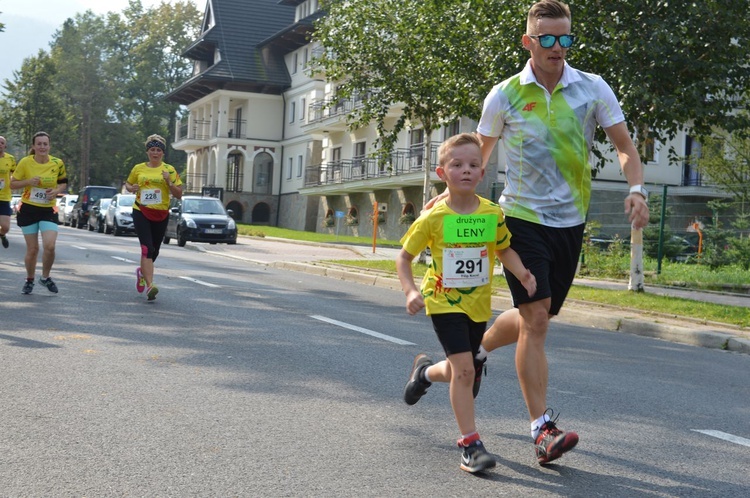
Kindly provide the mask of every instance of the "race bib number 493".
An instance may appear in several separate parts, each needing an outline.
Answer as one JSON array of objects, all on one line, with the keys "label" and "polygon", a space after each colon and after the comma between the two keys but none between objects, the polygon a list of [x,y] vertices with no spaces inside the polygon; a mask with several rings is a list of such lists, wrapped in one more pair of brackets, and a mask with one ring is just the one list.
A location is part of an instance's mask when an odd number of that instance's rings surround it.
[{"label": "race bib number 493", "polygon": [[49,202],[46,189],[44,188],[32,187],[30,193],[30,200],[40,203],[47,203]]}]

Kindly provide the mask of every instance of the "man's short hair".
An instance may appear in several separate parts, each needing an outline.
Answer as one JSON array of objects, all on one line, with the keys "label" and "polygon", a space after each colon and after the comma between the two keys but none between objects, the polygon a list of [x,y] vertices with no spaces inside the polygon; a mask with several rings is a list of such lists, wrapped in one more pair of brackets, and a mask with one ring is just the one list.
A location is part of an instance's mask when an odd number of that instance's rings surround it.
[{"label": "man's short hair", "polygon": [[527,25],[526,34],[535,34],[537,24],[539,20],[543,18],[556,19],[566,18],[571,21],[571,16],[570,9],[568,5],[558,0],[541,0],[533,5],[529,11],[527,19]]},{"label": "man's short hair", "polygon": [[440,146],[438,150],[438,165],[443,166],[449,159],[449,154],[452,149],[459,146],[469,144],[473,144],[481,149],[481,142],[478,136],[473,133],[459,133],[461,134],[454,135],[445,140]]}]

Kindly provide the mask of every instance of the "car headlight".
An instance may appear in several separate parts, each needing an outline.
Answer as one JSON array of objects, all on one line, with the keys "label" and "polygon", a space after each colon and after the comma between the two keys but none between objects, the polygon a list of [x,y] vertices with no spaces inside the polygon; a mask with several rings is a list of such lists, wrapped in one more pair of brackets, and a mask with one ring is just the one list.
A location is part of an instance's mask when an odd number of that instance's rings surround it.
[{"label": "car headlight", "polygon": [[236,225],[234,219],[230,218],[229,219],[227,224],[227,228],[228,230],[232,230],[236,229]]},{"label": "car headlight", "polygon": [[194,220],[189,218],[188,218],[184,220],[185,224],[186,227],[189,228],[193,229],[197,228],[197,226]]}]

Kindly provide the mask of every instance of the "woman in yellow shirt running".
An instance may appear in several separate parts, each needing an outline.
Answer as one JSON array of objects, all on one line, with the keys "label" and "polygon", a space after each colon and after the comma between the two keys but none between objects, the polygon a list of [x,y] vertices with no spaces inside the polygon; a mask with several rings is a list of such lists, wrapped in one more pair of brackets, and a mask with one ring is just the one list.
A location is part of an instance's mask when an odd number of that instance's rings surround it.
[{"label": "woman in yellow shirt running", "polygon": [[153,281],[154,275],[154,264],[164,237],[168,221],[170,195],[180,199],[182,195],[182,182],[174,167],[162,161],[166,150],[166,140],[158,135],[150,135],[145,144],[148,157],[148,162],[138,164],[133,167],[126,181],[126,190],[137,195],[133,208],[133,222],[141,247],[141,256],[140,265],[136,270],[136,288],[139,293],[146,291],[148,300],[153,301],[159,291]]},{"label": "woman in yellow shirt running", "polygon": [[57,294],[58,288],[49,276],[55,257],[55,248],[58,230],[58,217],[54,211],[57,195],[67,191],[67,174],[63,160],[50,155],[50,136],[41,130],[32,137],[32,148],[29,155],[21,159],[12,175],[10,189],[23,188],[22,204],[17,216],[17,223],[23,233],[27,248],[25,258],[27,277],[22,290],[22,294],[30,294],[33,289],[39,246],[39,232],[41,235],[43,248],[42,263],[42,275],[38,281],[50,291]]}]

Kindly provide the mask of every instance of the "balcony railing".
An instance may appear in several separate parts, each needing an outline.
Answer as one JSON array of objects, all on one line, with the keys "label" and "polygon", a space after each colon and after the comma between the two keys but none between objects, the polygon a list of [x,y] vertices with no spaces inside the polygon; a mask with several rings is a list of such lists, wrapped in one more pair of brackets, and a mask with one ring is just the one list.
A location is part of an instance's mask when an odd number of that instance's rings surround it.
[{"label": "balcony railing", "polygon": [[189,126],[189,123],[181,123],[179,131],[179,136],[175,139],[180,140],[190,139],[195,140],[206,140],[210,138],[210,121],[206,120],[196,120],[192,122],[192,127]]},{"label": "balcony railing", "polygon": [[190,174],[182,176],[183,186],[183,191],[186,192],[192,193],[201,191],[202,187],[206,186],[207,174]]},{"label": "balcony railing", "polygon": [[[372,157],[365,157],[349,159],[309,166],[305,169],[305,187],[321,186],[395,176],[424,171],[424,148],[413,148],[411,149],[398,149],[388,156]],[[437,162],[436,146],[432,146],[434,150],[431,159],[431,170],[435,170]]]},{"label": "balcony railing", "polygon": [[214,127],[214,132],[212,136],[222,138],[236,138],[243,139],[247,138],[246,130],[247,128],[247,120],[228,119],[228,132],[224,135],[219,134],[218,127],[219,129],[219,121],[215,122]]},{"label": "balcony railing", "polygon": [[179,133],[175,140],[207,140],[211,138],[232,138],[247,139],[247,120],[228,119],[228,132],[222,136],[218,132],[219,123],[215,121],[212,128],[210,120],[195,120],[192,124],[191,129],[188,122],[181,123],[179,129]]},{"label": "balcony railing", "polygon": [[328,119],[346,115],[362,105],[362,98],[358,97],[348,99],[333,97],[332,98],[313,100],[308,106],[308,119],[307,124],[313,124]]}]

